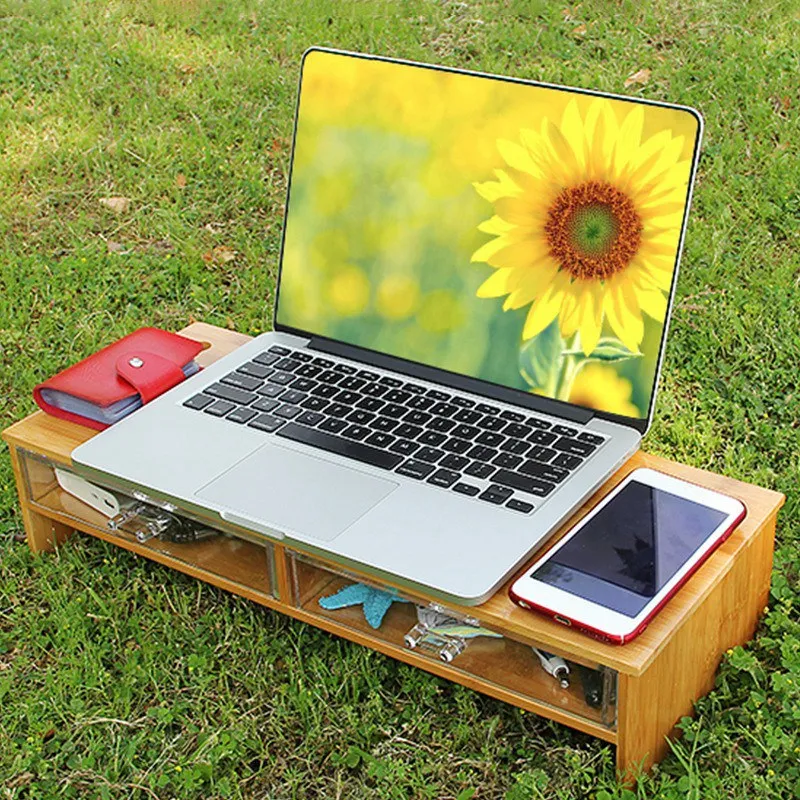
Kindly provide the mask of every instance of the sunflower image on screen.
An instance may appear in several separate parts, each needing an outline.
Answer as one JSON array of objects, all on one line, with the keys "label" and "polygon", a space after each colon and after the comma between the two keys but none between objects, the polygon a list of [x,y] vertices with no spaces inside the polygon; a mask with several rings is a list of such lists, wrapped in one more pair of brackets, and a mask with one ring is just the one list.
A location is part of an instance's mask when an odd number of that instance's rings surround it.
[{"label": "sunflower image on screen", "polygon": [[277,321],[290,328],[495,384],[640,420],[648,418],[674,276],[698,127],[697,118],[687,110],[504,79],[323,51],[312,51],[304,58],[282,255]]}]

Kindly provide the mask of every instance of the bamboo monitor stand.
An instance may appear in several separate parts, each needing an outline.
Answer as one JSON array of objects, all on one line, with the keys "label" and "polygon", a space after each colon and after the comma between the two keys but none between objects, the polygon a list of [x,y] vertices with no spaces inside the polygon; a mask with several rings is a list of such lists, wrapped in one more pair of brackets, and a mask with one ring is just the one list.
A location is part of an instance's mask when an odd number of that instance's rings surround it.
[{"label": "bamboo monitor stand", "polygon": [[[409,648],[406,637],[417,621],[414,604],[394,604],[377,632],[366,625],[358,608],[325,611],[317,601],[363,576],[279,542],[268,542],[242,529],[225,526],[220,536],[192,544],[172,544],[155,539],[142,543],[128,533],[110,531],[103,516],[60,489],[54,468],[71,469],[71,450],[95,434],[92,430],[36,412],[6,429],[2,436],[9,446],[28,544],[35,553],[63,544],[74,530],[82,531],[415,666],[617,745],[617,771],[627,782],[668,753],[667,737],[677,734],[675,723],[693,710],[693,702],[713,688],[716,668],[727,648],[749,641],[768,598],[777,512],[785,500],[781,494],[638,452],[559,530],[554,542],[634,467],[650,467],[739,498],[747,507],[747,518],[633,642],[622,647],[604,644],[510,603],[506,585],[480,607],[446,609],[453,615],[489,628],[503,637],[468,639],[466,648],[447,663],[435,648]],[[180,333],[212,344],[197,360],[209,364],[248,340],[247,336],[202,323],[193,323]],[[576,677],[566,690],[543,671],[530,645],[551,651],[571,664]],[[416,594],[408,598],[420,605],[432,604],[434,599]]]}]

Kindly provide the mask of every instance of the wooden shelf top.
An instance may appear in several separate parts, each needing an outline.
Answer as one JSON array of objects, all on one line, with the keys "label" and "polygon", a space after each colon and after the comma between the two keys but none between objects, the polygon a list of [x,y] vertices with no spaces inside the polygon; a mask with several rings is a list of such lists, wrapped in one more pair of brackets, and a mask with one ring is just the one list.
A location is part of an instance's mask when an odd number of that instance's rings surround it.
[{"label": "wooden shelf top", "polygon": [[[488,626],[517,639],[551,646],[556,653],[581,653],[581,658],[596,661],[630,675],[640,675],[670,639],[671,635],[689,619],[700,601],[711,593],[731,567],[737,555],[748,547],[756,532],[772,520],[785,500],[782,494],[644,453],[638,452],[562,526],[549,543],[554,543],[631,470],[640,467],[648,467],[738,498],[747,508],[747,516],[743,522],[654,619],[648,628],[632,642],[623,646],[609,645],[562,626],[538,614],[521,609],[509,600],[507,590],[513,578],[482,606],[461,609]],[[70,464],[73,449],[97,433],[93,430],[49,416],[39,411],[12,425],[3,432],[3,439],[10,445],[38,453],[61,463]],[[189,337],[208,342],[211,346],[200,354],[197,361],[206,366],[249,340],[248,336],[203,323],[195,323],[179,332]],[[358,569],[347,567],[350,572],[358,573]],[[420,594],[421,599],[433,599]]]}]

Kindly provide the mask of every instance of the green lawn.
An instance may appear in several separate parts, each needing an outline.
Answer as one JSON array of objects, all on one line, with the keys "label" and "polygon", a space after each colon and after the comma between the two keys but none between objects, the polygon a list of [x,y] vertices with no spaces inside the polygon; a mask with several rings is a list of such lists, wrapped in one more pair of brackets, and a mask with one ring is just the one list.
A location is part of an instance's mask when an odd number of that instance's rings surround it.
[{"label": "green lawn", "polygon": [[[631,792],[616,787],[612,748],[182,577],[89,537],[76,537],[56,554],[34,559],[17,537],[21,529],[8,455],[0,457],[0,798],[319,798],[340,797],[549,798],[787,798],[800,796],[800,628],[798,464],[800,457],[800,312],[799,21],[797,0],[754,2],[559,3],[475,0],[205,2],[201,0],[82,2],[0,1],[0,424],[4,426],[34,409],[30,390],[37,381],[142,324],[179,328],[195,318],[253,333],[270,327],[295,88],[301,54],[310,45],[321,44],[684,103],[704,113],[706,134],[653,429],[644,443],[647,450],[784,492],[769,610],[752,645],[732,651],[673,753]],[[652,71],[646,85],[623,85],[640,68]],[[129,208],[117,213],[99,200],[128,197]]]}]

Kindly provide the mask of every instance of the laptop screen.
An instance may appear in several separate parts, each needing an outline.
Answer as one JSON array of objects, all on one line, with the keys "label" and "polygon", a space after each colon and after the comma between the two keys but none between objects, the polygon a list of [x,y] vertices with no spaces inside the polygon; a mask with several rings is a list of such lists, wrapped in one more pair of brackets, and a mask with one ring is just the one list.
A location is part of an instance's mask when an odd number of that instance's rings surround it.
[{"label": "laptop screen", "polygon": [[324,51],[309,51],[303,65],[276,318],[279,325],[512,388],[636,419],[649,417],[700,124],[692,111],[434,68]]}]

